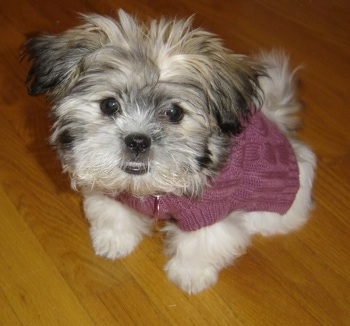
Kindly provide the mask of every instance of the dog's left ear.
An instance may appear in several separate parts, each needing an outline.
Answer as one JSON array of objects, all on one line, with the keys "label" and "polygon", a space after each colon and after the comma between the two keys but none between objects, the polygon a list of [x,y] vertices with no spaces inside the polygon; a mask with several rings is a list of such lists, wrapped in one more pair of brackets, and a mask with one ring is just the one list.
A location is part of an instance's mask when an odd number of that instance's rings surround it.
[{"label": "dog's left ear", "polygon": [[32,64],[27,77],[28,89],[29,95],[39,95],[45,93],[51,99],[55,99],[64,96],[79,75],[80,64],[85,57],[101,47],[107,38],[106,34],[92,20],[88,21],[89,17],[85,15],[84,19],[86,23],[84,25],[68,30],[62,34],[56,35],[43,34],[29,38],[24,45],[23,57],[29,57]]},{"label": "dog's left ear", "polygon": [[226,53],[218,60],[216,57],[213,61],[213,71],[212,80],[209,93],[210,99],[209,99],[213,112],[217,119],[219,126],[224,133],[229,133],[237,136],[242,130],[244,123],[248,121],[251,115],[261,104],[263,99],[263,95],[259,85],[259,77],[266,75],[264,66],[252,60],[247,57],[230,53]]}]

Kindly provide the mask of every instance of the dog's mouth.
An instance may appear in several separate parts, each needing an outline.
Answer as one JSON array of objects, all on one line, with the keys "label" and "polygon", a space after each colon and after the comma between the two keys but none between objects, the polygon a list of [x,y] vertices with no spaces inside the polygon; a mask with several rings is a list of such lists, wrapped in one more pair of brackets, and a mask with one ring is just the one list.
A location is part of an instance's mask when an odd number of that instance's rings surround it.
[{"label": "dog's mouth", "polygon": [[126,173],[136,175],[140,175],[148,173],[149,171],[148,165],[138,162],[129,162],[123,169]]}]

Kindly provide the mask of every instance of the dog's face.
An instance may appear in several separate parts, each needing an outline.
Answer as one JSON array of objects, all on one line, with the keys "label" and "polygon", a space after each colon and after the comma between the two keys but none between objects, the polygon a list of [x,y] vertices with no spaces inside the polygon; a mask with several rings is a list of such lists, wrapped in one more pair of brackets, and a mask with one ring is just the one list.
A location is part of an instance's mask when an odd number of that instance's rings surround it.
[{"label": "dog's face", "polygon": [[251,112],[251,106],[259,100],[258,78],[264,73],[262,67],[243,56],[233,54],[224,48],[216,37],[202,30],[191,29],[189,21],[153,21],[145,26],[120,10],[118,22],[110,18],[94,15],[85,16],[85,24],[57,36],[43,35],[30,39],[26,44],[26,52],[32,60],[32,66],[28,76],[29,92],[33,95],[46,93],[52,103],[53,131],[50,142],[57,148],[64,169],[70,173],[73,186],[81,188],[98,189],[107,193],[129,192],[139,196],[166,193],[193,195],[199,194],[209,179],[219,171],[225,161],[231,137],[240,132],[243,121],[248,119]]}]

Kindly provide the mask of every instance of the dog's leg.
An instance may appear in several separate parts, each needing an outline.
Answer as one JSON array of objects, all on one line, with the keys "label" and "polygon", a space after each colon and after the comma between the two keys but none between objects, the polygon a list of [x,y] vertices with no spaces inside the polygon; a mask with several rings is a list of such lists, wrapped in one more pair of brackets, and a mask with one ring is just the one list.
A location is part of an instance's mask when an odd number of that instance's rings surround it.
[{"label": "dog's leg", "polygon": [[164,229],[167,235],[166,242],[166,254],[171,257],[165,267],[169,279],[177,285],[183,290],[191,294],[199,292],[214,284],[217,280],[219,271],[232,263],[234,259],[242,254],[249,243],[249,236],[241,225],[241,213],[234,213],[223,220],[211,226],[205,227],[195,231],[187,232],[181,230],[174,224],[169,223]]},{"label": "dog's leg", "polygon": [[90,232],[94,249],[96,254],[102,256],[112,259],[123,257],[131,253],[141,240],[143,236],[149,234],[151,221],[145,218],[140,217],[133,211],[119,202],[106,196],[99,194],[89,194],[84,196],[84,206],[85,214],[91,226]]}]

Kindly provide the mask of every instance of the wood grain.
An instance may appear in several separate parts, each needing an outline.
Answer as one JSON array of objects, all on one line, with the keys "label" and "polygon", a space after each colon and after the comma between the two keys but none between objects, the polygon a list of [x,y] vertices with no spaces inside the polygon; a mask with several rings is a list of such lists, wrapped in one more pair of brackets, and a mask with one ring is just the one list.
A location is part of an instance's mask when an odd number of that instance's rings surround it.
[{"label": "wood grain", "polygon": [[[350,113],[349,107],[350,43],[350,2],[346,0],[293,1],[285,0],[215,0],[121,1],[65,0],[13,0],[0,3],[0,146],[0,325],[224,325],[350,325]],[[63,175],[54,153],[47,143],[49,132],[48,107],[43,98],[28,97],[25,82],[28,62],[19,63],[21,45],[28,34],[37,31],[59,32],[78,23],[78,13],[95,12],[112,15],[119,6],[141,17],[179,16],[184,18],[196,12],[195,23],[220,35],[228,47],[239,53],[253,54],[261,49],[282,48],[290,54],[292,64],[304,66],[298,73],[300,81],[300,95],[305,107],[302,114],[304,122],[299,136],[313,148],[319,159],[314,193],[315,207],[306,226],[293,234],[269,238],[256,237],[246,255],[240,258],[234,266],[223,271],[216,286],[196,296],[189,296],[181,292],[167,280],[162,269],[165,259],[162,250],[162,239],[156,230],[153,238],[146,238],[131,256],[117,261],[109,261],[95,256],[91,247],[87,223],[83,216],[79,196],[70,190],[67,176]]]}]

